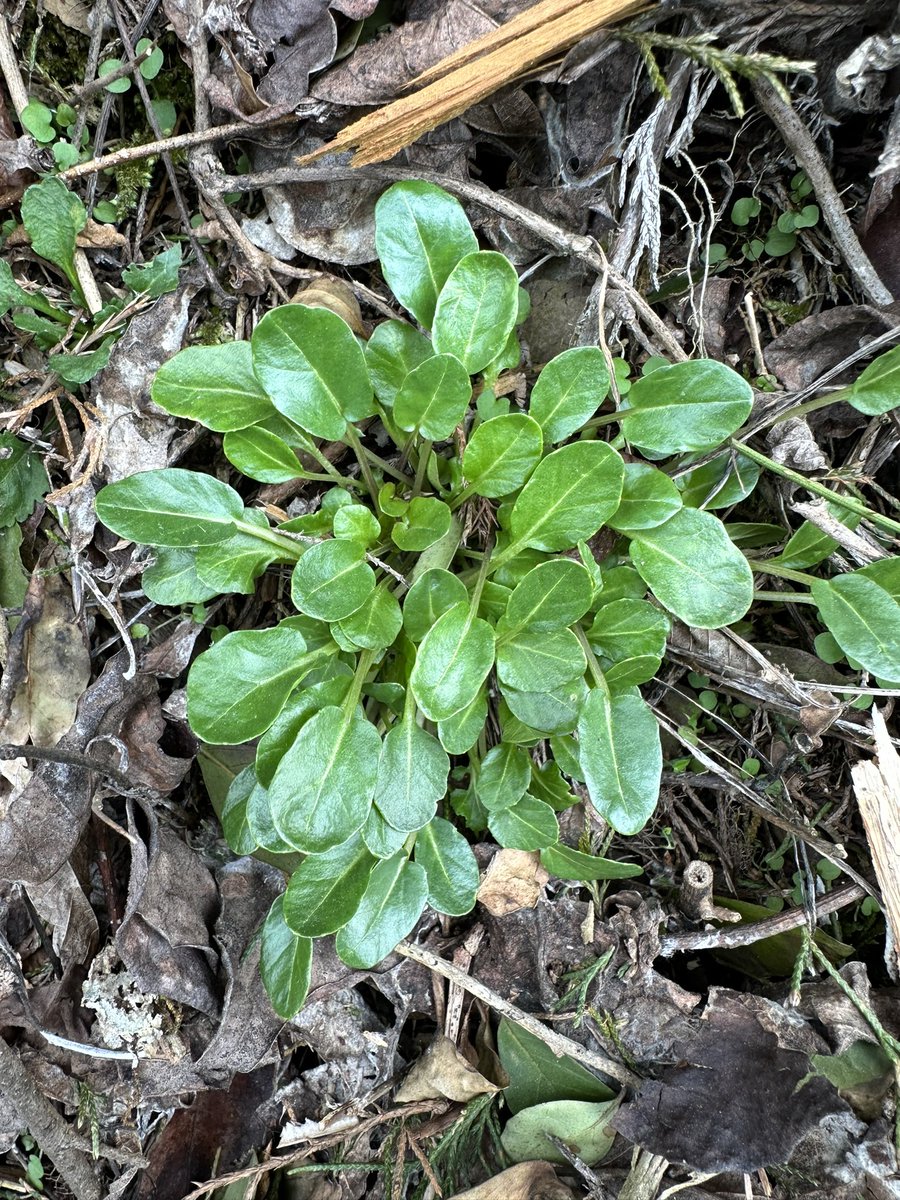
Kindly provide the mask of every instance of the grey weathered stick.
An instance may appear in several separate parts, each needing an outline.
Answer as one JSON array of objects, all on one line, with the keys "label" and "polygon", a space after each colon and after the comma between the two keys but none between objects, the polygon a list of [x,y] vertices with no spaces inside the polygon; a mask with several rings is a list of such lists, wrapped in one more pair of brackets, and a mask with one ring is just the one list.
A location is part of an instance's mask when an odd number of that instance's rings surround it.
[{"label": "grey weathered stick", "polygon": [[545,1026],[534,1016],[523,1011],[474,978],[432,952],[404,940],[396,948],[396,952],[417,962],[452,982],[482,1001],[500,1015],[525,1029],[546,1044],[557,1057],[570,1056],[580,1063],[606,1075],[629,1087],[637,1087],[641,1081],[640,1077],[623,1065],[599,1053],[593,1051]]},{"label": "grey weathered stick", "polygon": [[890,291],[881,280],[861,246],[830,175],[807,128],[795,110],[766,79],[754,80],[753,89],[758,103],[779,131],[786,145],[808,177],[825,221],[839,246],[848,267],[861,288],[872,302],[881,306],[890,305],[894,299]]},{"label": "grey weathered stick", "polygon": [[14,1050],[0,1036],[0,1077],[5,1095],[16,1110],[40,1149],[53,1163],[76,1200],[101,1200],[101,1190],[93,1166],[85,1153],[72,1147],[72,1131],[54,1107],[41,1093]]}]

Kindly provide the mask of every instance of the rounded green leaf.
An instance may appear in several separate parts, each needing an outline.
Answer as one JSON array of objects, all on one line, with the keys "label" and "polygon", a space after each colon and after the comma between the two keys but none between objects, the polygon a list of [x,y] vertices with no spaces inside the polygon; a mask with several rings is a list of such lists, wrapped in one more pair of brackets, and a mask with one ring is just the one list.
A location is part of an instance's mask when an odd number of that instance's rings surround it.
[{"label": "rounded green leaf", "polygon": [[496,417],[481,424],[474,432],[463,454],[463,475],[476,494],[491,498],[505,496],[521,487],[539,462],[543,447],[541,429],[533,419],[524,413],[514,413]]},{"label": "rounded green leaf", "polygon": [[472,702],[494,662],[494,634],[490,624],[471,615],[466,603],[460,603],[442,615],[428,632],[420,645],[410,680],[410,685],[420,710],[431,720],[442,721],[463,709]]},{"label": "rounded green leaf", "polygon": [[600,656],[604,675],[611,689],[619,690],[645,682],[655,675],[663,656],[670,625],[668,617],[655,606],[644,600],[621,599],[604,606],[598,613],[587,636],[594,650]]},{"label": "rounded green leaf", "polygon": [[428,894],[428,883],[424,868],[408,860],[405,850],[391,858],[379,862],[371,874],[365,894],[352,920],[339,931],[336,941],[337,953],[346,965],[360,969],[372,968],[385,958],[412,929],[424,909]]},{"label": "rounded green leaf", "polygon": [[394,184],[380,197],[375,210],[375,244],[384,277],[398,301],[425,327],[430,329],[441,289],[460,259],[478,250],[477,240],[460,203],[442,189],[429,183],[413,180]]},{"label": "rounded green leaf", "polygon": [[235,431],[254,424],[272,413],[272,404],[254,373],[250,344],[245,341],[233,341],[216,345],[188,347],[171,358],[158,369],[151,387],[151,396],[154,402],[171,414],[196,421],[217,432]]},{"label": "rounded green leaf", "polygon": [[426,438],[435,441],[449,438],[465,416],[472,393],[471,380],[463,364],[453,354],[436,354],[426,359],[407,374],[394,398],[393,416],[398,426],[405,431],[416,431]]},{"label": "rounded green leaf", "polygon": [[654,527],[669,519],[682,507],[684,500],[673,480],[657,468],[642,463],[627,463],[625,467],[625,475],[621,500],[618,508],[608,521],[609,526],[620,532]]},{"label": "rounded green leaf", "polygon": [[320,543],[307,550],[294,569],[291,585],[292,600],[300,611],[318,619],[332,622],[344,620],[364,605],[375,589],[375,574],[366,561],[361,546],[338,538]]},{"label": "rounded green leaf", "polygon": [[459,603],[467,601],[467,590],[459,577],[444,569],[434,568],[425,571],[415,581],[404,599],[403,608],[403,627],[408,637],[415,642],[421,641],[440,616]]},{"label": "rounded green leaf", "polygon": [[621,862],[584,853],[560,843],[541,850],[541,863],[550,874],[560,879],[581,881],[630,878],[643,874],[642,869],[638,864]]},{"label": "rounded green leaf", "polygon": [[411,711],[388,731],[383,740],[378,768],[374,800],[384,818],[397,830],[409,832],[420,829],[434,818],[437,804],[446,793],[450,764],[447,754],[436,738],[418,725]]},{"label": "rounded green leaf", "polygon": [[361,831],[361,835],[366,845],[374,856],[379,859],[385,859],[393,857],[404,845],[409,835],[405,832],[396,830],[387,822],[374,804]]},{"label": "rounded green leaf", "polygon": [[628,407],[620,411],[621,426],[630,442],[644,450],[662,454],[710,449],[727,439],[745,422],[752,408],[753,394],[750,385],[732,369],[717,361],[701,359],[665,366],[636,381],[628,394]]},{"label": "rounded green leaf", "polygon": [[223,441],[223,449],[226,457],[242,474],[258,482],[269,483],[285,482],[300,477],[302,470],[296,454],[281,437],[258,426],[228,432]]},{"label": "rounded green leaf", "polygon": [[823,621],[845,654],[878,677],[888,680],[900,679],[900,605],[890,592],[873,579],[858,571],[828,580],[817,580],[810,589]]},{"label": "rounded green leaf", "polygon": [[202,740],[211,744],[237,744],[261,735],[270,727],[284,706],[290,693],[309,669],[305,640],[298,630],[279,626],[265,630],[238,631],[227,634],[197,658],[190,669],[187,686],[188,717],[193,730]]},{"label": "rounded green leaf", "polygon": [[361,900],[376,860],[357,833],[345,842],[323,853],[308,855],[291,877],[284,896],[283,911],[286,924],[296,934],[312,938],[335,933],[351,919]]},{"label": "rounded green leaf", "polygon": [[376,327],[366,346],[365,353],[366,362],[377,398],[387,408],[392,408],[396,395],[408,373],[434,353],[430,340],[412,326],[400,320],[387,320]]},{"label": "rounded green leaf", "polygon": [[487,718],[487,700],[484,688],[480,688],[469,704],[449,717],[438,722],[438,734],[440,742],[448,753],[454,755],[467,753],[475,744],[483,729]]},{"label": "rounded green leaf", "polygon": [[288,928],[283,915],[283,897],[279,895],[273,903],[262,929],[260,957],[260,972],[270,1001],[276,1013],[285,1020],[291,1019],[303,1006],[310,983],[312,960],[312,942],[309,938],[299,937]]},{"label": "rounded green leaf", "polygon": [[231,850],[237,855],[251,855],[258,847],[258,843],[249,821],[248,812],[248,801],[253,790],[258,786],[252,765],[242,770],[233,780],[227,791],[220,816],[220,821],[224,835]]},{"label": "rounded green leaf", "polygon": [[507,705],[514,716],[524,724],[544,734],[568,733],[575,729],[582,706],[587,695],[587,687],[583,678],[579,678],[557,688],[524,692],[505,686],[501,689]]},{"label": "rounded green leaf", "polygon": [[619,454],[605,442],[583,441],[560,448],[542,460],[516,500],[510,516],[511,537],[516,546],[555,551],[571,548],[576,542],[590,538],[619,506],[624,476],[624,464]]},{"label": "rounded green leaf", "polygon": [[[265,540],[242,530],[237,530],[229,536],[212,544],[199,547],[196,551],[196,570],[200,580],[218,593],[237,592],[251,595],[255,590],[256,580],[271,563],[287,560],[287,554]],[[268,532],[269,524],[264,513],[256,509],[246,509],[241,520],[245,524]]]},{"label": "rounded green leaf", "polygon": [[658,600],[685,623],[700,628],[719,628],[737,620],[747,612],[752,601],[753,589],[752,572],[744,556],[730,540],[722,522],[713,515],[697,509],[684,508],[662,525],[634,533],[630,551],[633,563]]},{"label": "rounded green leaf", "polygon": [[369,721],[355,714],[348,717],[341,708],[330,706],[322,709],[303,725],[295,741],[279,763],[269,788],[269,801],[276,829],[293,848],[309,853],[321,853],[345,841],[362,827],[371,807],[381,743],[377,730]]},{"label": "rounded green leaf", "polygon": [[531,852],[540,850],[557,842],[559,835],[559,827],[555,812],[549,805],[527,793],[511,807],[488,813],[488,828],[501,847]]},{"label": "rounded green leaf", "polygon": [[336,673],[324,679],[304,687],[289,699],[270,727],[262,737],[257,748],[256,761],[256,777],[265,788],[269,786],[279,763],[295,741],[301,729],[312,716],[321,709],[328,706],[340,706],[346,697],[352,682],[352,671],[341,662],[329,668]]},{"label": "rounded green leaf", "polygon": [[631,836],[640,831],[649,819],[657,805],[662,765],[662,756],[659,728],[651,710],[637,694],[629,693],[608,697],[601,689],[593,689],[583,706],[578,726],[580,765],[591,801],[598,813],[619,833]]},{"label": "rounded green leaf", "polygon": [[381,538],[381,526],[373,512],[364,505],[351,503],[342,505],[334,514],[333,523],[334,537],[356,542],[365,546],[373,544]]},{"label": "rounded green leaf", "polygon": [[361,347],[347,324],[333,311],[289,303],[268,312],[258,324],[251,338],[253,368],[257,378],[280,412],[313,436],[337,440],[343,438],[348,421],[356,421],[374,413],[373,389]]},{"label": "rounded green leaf", "polygon": [[688,506],[714,510],[732,506],[750,495],[756,486],[762,470],[761,466],[742,455],[729,452],[717,456],[689,473],[679,481],[683,503]]},{"label": "rounded green leaf", "polygon": [[243,516],[244,504],[237,492],[211,476],[177,468],[140,472],[105,487],[97,494],[95,503],[97,515],[104,524],[121,538],[154,546],[188,547],[214,543],[230,535],[234,530],[234,522]]},{"label": "rounded green leaf", "polygon": [[551,690],[561,687],[583,675],[586,668],[585,654],[578,639],[569,628],[544,631],[528,628],[520,631],[510,638],[501,637],[498,641],[496,655],[498,677],[503,685],[521,692],[536,692],[545,688]]},{"label": "rounded green leaf", "polygon": [[562,442],[582,428],[607,397],[610,384],[608,368],[602,351],[596,347],[576,347],[563,352],[546,364],[535,383],[530,399],[529,412],[541,427],[545,441],[551,443]]},{"label": "rounded green leaf", "polygon": [[433,497],[417,497],[411,501],[403,514],[395,521],[391,533],[392,539],[400,549],[408,551],[422,551],[435,544],[448,533],[451,527],[452,515],[450,508],[443,502]]},{"label": "rounded green leaf", "polygon": [[531,760],[524,750],[508,743],[502,743],[491,748],[483,758],[474,785],[479,800],[488,811],[499,811],[516,803],[526,793],[531,777]]},{"label": "rounded green leaf", "polygon": [[587,612],[591,604],[593,593],[593,585],[586,567],[570,559],[558,558],[540,563],[529,571],[513,591],[507,605],[504,622],[507,629],[516,630],[527,628],[533,631],[551,631],[571,625]]},{"label": "rounded green leaf", "polygon": [[156,550],[153,563],[143,571],[142,586],[147,597],[157,604],[175,607],[187,604],[201,603],[226,589],[208,586],[198,575],[198,550],[194,547],[160,547]]},{"label": "rounded green leaf", "polygon": [[900,404],[900,347],[895,346],[869,364],[852,385],[846,398],[853,407],[868,415],[878,415],[892,410]]},{"label": "rounded green leaf", "polygon": [[466,256],[457,263],[440,292],[434,317],[433,340],[437,353],[455,355],[470,375],[480,372],[502,351],[515,324],[518,308],[518,278],[512,264],[501,254],[491,251],[477,251]]},{"label": "rounded green leaf", "polygon": [[393,644],[402,626],[402,615],[399,604],[393,594],[383,585],[375,590],[358,610],[337,623],[340,633],[356,646],[365,649],[385,649]]},{"label": "rounded green leaf", "polygon": [[259,847],[271,854],[283,855],[293,853],[292,849],[277,832],[273,823],[266,788],[257,781],[247,800],[247,820],[249,828]]},{"label": "rounded green leaf", "polygon": [[497,1048],[500,1059],[509,1079],[509,1084],[504,1090],[504,1101],[513,1114],[535,1105],[559,1099],[596,1101],[612,1099],[614,1094],[605,1084],[570,1056],[557,1057],[545,1043],[519,1025],[504,1018],[500,1022],[497,1037]]},{"label": "rounded green leaf", "polygon": [[526,1108],[514,1115],[506,1125],[501,1138],[504,1150],[514,1163],[537,1160],[567,1164],[568,1160],[550,1138],[555,1137],[565,1142],[571,1151],[589,1166],[599,1162],[611,1149],[616,1132],[608,1126],[620,1102],[617,1098],[603,1103],[571,1100],[557,1100]]},{"label": "rounded green leaf", "polygon": [[428,887],[428,904],[437,911],[452,916],[466,915],[473,908],[479,883],[479,868],[473,852],[467,841],[451,823],[436,816],[432,821],[418,832],[415,844],[415,860],[425,871]]}]

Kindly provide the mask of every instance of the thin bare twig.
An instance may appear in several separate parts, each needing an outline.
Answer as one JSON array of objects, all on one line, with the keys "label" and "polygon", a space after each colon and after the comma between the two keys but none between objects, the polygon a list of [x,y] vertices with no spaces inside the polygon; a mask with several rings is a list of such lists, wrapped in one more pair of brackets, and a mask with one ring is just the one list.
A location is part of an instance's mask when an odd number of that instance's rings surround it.
[{"label": "thin bare twig", "polygon": [[482,1001],[500,1015],[525,1029],[548,1046],[557,1057],[567,1056],[616,1080],[625,1087],[636,1087],[641,1083],[640,1077],[622,1064],[602,1054],[595,1052],[543,1025],[538,1018],[523,1011],[468,974],[431,951],[404,940],[396,948],[396,952],[417,962],[452,982]]}]

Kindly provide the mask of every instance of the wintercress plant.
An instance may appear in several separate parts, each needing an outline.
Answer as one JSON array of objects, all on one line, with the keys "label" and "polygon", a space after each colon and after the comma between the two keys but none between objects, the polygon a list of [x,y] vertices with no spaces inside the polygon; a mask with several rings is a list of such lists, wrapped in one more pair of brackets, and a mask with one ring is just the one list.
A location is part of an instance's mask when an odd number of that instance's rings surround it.
[{"label": "wintercress plant", "polygon": [[[506,847],[540,852],[547,869],[563,879],[583,880],[636,875],[638,868],[583,853],[560,843],[557,813],[578,802],[569,781],[582,783],[596,811],[621,835],[636,834],[657,804],[662,758],[657,720],[639,690],[659,669],[672,617],[706,630],[742,619],[753,601],[752,567],[713,509],[741,500],[755,484],[760,466],[727,446],[752,411],[752,388],[728,366],[707,360],[661,366],[634,383],[618,410],[598,415],[611,390],[606,358],[598,347],[571,348],[542,368],[524,408],[493,391],[500,372],[519,366],[518,326],[529,309],[512,264],[498,253],[481,250],[460,204],[432,184],[405,181],[390,187],[377,204],[377,247],[384,278],[416,323],[388,319],[363,343],[334,312],[291,304],[266,313],[248,341],[185,349],[157,372],[152,398],[166,410],[224,434],[224,455],[248,479],[268,483],[307,478],[322,495],[316,511],[277,524],[213,476],[173,468],[134,475],[99,492],[97,514],[116,535],[156,548],[143,582],[148,598],[165,605],[197,604],[223,592],[251,593],[267,568],[289,569],[293,614],[269,627],[228,632],[195,659],[187,684],[189,720],[199,739],[216,745],[258,741],[254,763],[233,780],[222,823],[234,851],[304,854],[263,929],[262,970],[276,1011],[288,1017],[304,1003],[314,939],[335,933],[338,953],[351,967],[371,968],[411,931],[426,905],[453,917],[474,905],[479,869],[461,825]],[[802,576],[789,542],[781,573],[809,581],[823,622],[851,663],[885,680],[900,678],[900,562],[894,557],[836,578]],[[871,366],[847,398],[868,414],[893,407],[898,366],[894,350]],[[320,440],[346,443],[360,470],[342,475],[320,449]],[[825,560],[832,548],[804,534],[802,566]]]}]

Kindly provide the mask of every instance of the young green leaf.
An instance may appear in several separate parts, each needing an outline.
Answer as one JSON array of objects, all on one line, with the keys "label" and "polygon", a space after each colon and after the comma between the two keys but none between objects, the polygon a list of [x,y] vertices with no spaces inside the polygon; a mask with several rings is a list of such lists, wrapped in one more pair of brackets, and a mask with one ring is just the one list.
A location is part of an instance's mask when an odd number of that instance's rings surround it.
[{"label": "young green leaf", "polygon": [[97,494],[95,505],[98,518],[121,538],[154,546],[188,547],[209,544],[222,540],[234,532],[234,523],[242,517],[244,510],[243,502],[235,490],[211,476],[176,468],[135,473],[122,480],[108,485]]},{"label": "young green leaf", "polygon": [[415,844],[415,860],[425,871],[428,887],[428,904],[437,911],[452,916],[466,915],[473,908],[479,883],[479,870],[477,861],[468,843],[451,823],[436,816],[432,821],[419,831]]},{"label": "young green leaf", "polygon": [[273,822],[266,789],[258,781],[248,796],[246,810],[247,820],[251,834],[260,848],[271,854],[282,855],[294,854],[293,850],[278,833]]},{"label": "young green leaf", "polygon": [[713,458],[708,462],[696,468],[679,481],[683,503],[688,506],[702,508],[711,511],[732,506],[753,493],[763,468],[743,455],[727,452]]},{"label": "young green leaf", "polygon": [[551,875],[561,879],[580,881],[632,878],[643,873],[641,867],[637,864],[615,861],[582,852],[560,843],[541,850],[541,863]]},{"label": "young green leaf", "polygon": [[260,971],[270,1001],[276,1013],[285,1020],[291,1019],[303,1006],[310,983],[312,959],[312,943],[310,939],[298,936],[289,929],[283,917],[283,897],[279,895],[273,903],[263,927],[260,956]]},{"label": "young green leaf", "polygon": [[374,804],[360,833],[369,851],[378,859],[392,858],[404,845],[409,835],[405,832],[396,830],[387,822]]},{"label": "young green leaf", "polygon": [[[195,553],[196,574],[204,586],[213,588],[213,594],[234,592],[249,594],[254,592],[257,579],[269,565],[277,561],[294,561],[269,542],[242,530],[238,530],[224,539],[188,552]],[[268,521],[262,510],[246,509],[242,519],[243,524],[265,531],[269,529]],[[175,552],[160,550],[158,554]]]},{"label": "young green leaf", "polygon": [[530,547],[546,551],[570,549],[577,541],[590,538],[615,511],[620,503],[624,474],[624,464],[619,454],[605,442],[582,441],[560,448],[542,460],[517,498],[510,516],[511,541],[518,547]]},{"label": "young green leaf", "polygon": [[587,696],[587,687],[583,678],[578,679],[554,689],[542,689],[530,692],[522,692],[507,686],[502,687],[503,697],[514,716],[528,726],[545,734],[569,733],[575,729],[582,706]]},{"label": "young green leaf", "polygon": [[227,459],[244,475],[256,481],[266,483],[281,483],[300,477],[302,471],[296,454],[282,438],[258,426],[252,426],[228,432],[223,441],[223,450]]},{"label": "young green leaf", "polygon": [[878,415],[892,410],[900,404],[900,347],[893,347],[869,364],[850,387],[847,400],[854,408],[868,415]]},{"label": "young green leaf", "polygon": [[365,350],[366,362],[377,398],[388,410],[393,406],[396,396],[407,375],[434,353],[431,341],[410,325],[398,320],[388,320],[377,326],[370,337]]},{"label": "young green leaf", "polygon": [[151,396],[154,402],[171,414],[197,421],[218,433],[243,429],[267,417],[273,410],[271,402],[254,374],[250,344],[244,341],[233,341],[215,345],[188,347],[164,363],[157,373],[151,388]]},{"label": "young green leaf", "polygon": [[458,576],[444,569],[432,568],[421,574],[415,581],[406,596],[403,605],[403,627],[408,637],[415,642],[420,642],[439,617],[459,603],[467,601],[467,592],[465,586]]},{"label": "young green leaf", "polygon": [[153,563],[144,570],[142,577],[142,586],[147,598],[157,604],[175,607],[187,604],[201,603],[220,593],[231,589],[210,586],[200,579],[197,567],[198,548],[186,548],[160,547],[155,551]]},{"label": "young green leaf", "polygon": [[487,716],[487,702],[485,690],[482,686],[472,700],[463,708],[449,717],[438,721],[438,734],[440,742],[448,753],[454,755],[467,753],[476,742],[484,727]]},{"label": "young green leaf", "polygon": [[51,176],[26,189],[21,202],[21,217],[35,253],[60,268],[73,288],[80,292],[74,260],[77,236],[86,225],[87,215],[83,202],[57,176]]},{"label": "young green leaf", "polygon": [[323,853],[308,855],[291,877],[284,898],[283,912],[286,923],[295,934],[312,938],[335,933],[351,919],[361,900],[376,862],[359,835],[355,834],[346,841]]},{"label": "young green leaf", "polygon": [[391,532],[392,539],[399,548],[408,551],[422,551],[440,541],[450,531],[452,518],[451,511],[447,505],[434,497],[420,497],[412,500],[403,514],[395,522]]},{"label": "young green leaf", "polygon": [[890,592],[873,579],[857,571],[827,580],[816,580],[810,589],[823,621],[846,655],[880,678],[888,680],[900,679],[900,605]]},{"label": "young green leaf", "polygon": [[731,542],[721,521],[713,515],[697,509],[683,508],[663,524],[654,528],[634,532],[630,552],[633,563],[658,600],[685,623],[701,628],[719,628],[737,620],[749,610],[753,594],[752,572],[744,556]]},{"label": "young green leaf", "polygon": [[515,324],[518,308],[518,279],[512,264],[501,254],[491,251],[477,251],[461,259],[454,268],[440,292],[434,317],[433,341],[437,353],[455,355],[470,375],[482,371],[503,349],[507,339]]},{"label": "young green leaf", "polygon": [[381,525],[373,512],[364,505],[352,503],[341,505],[334,514],[333,523],[334,537],[356,542],[368,547],[381,539]]},{"label": "young green leaf", "polygon": [[435,442],[449,438],[465,416],[473,392],[468,372],[458,358],[451,354],[436,354],[426,359],[407,374],[394,398],[393,415],[398,426],[405,431],[414,431]]},{"label": "young green leaf", "polygon": [[505,496],[521,487],[540,460],[543,444],[540,428],[532,418],[522,412],[494,417],[477,427],[469,441],[463,456],[463,471],[465,478],[476,494],[491,498]]},{"label": "young green leaf", "polygon": [[657,468],[641,463],[626,463],[622,496],[618,509],[608,520],[608,524],[619,532],[652,528],[666,521],[682,507],[684,501],[673,480]]},{"label": "young green leaf", "polygon": [[447,754],[436,738],[418,725],[412,710],[408,710],[402,719],[387,732],[382,743],[374,800],[384,818],[397,830],[409,832],[420,829],[434,818],[438,802],[446,794],[450,763]]},{"label": "young green leaf", "polygon": [[[322,708],[329,706],[340,706],[345,700],[353,679],[352,673],[346,665],[332,661],[325,670],[327,676],[310,683],[291,696],[273,723],[260,740],[256,755],[256,775],[263,786],[268,787],[281,760],[294,743],[303,725]],[[310,675],[310,679],[322,675],[324,671],[320,670]]]},{"label": "young green leaf", "polygon": [[333,311],[289,303],[266,313],[253,332],[251,342],[253,366],[256,376],[278,410],[314,437],[340,440],[344,437],[348,421],[357,421],[374,413],[374,396],[362,349],[348,325]]},{"label": "young green leaf", "polygon": [[526,752],[519,747],[505,742],[491,748],[483,758],[474,786],[479,800],[488,811],[499,811],[513,805],[526,793],[531,777],[531,762]]},{"label": "young green leaf", "polygon": [[365,560],[364,551],[357,544],[335,538],[313,546],[304,553],[294,570],[291,585],[292,600],[300,611],[318,619],[333,622],[343,620],[363,606],[374,591],[376,584],[375,573]]},{"label": "young green leaf", "polygon": [[538,377],[531,394],[529,412],[541,427],[544,439],[550,444],[564,441],[582,428],[604,401],[609,391],[610,377],[603,353],[598,347],[575,347],[562,353],[547,363]]},{"label": "young green leaf", "polygon": [[498,1054],[509,1079],[509,1084],[504,1091],[504,1100],[513,1114],[536,1105],[555,1100],[598,1101],[613,1099],[613,1092],[595,1076],[569,1056],[558,1057],[544,1042],[520,1026],[504,1018],[500,1022],[497,1037]]},{"label": "young green leaf", "polygon": [[337,953],[346,965],[360,969],[369,969],[385,958],[412,929],[424,909],[428,894],[427,876],[421,866],[408,860],[405,850],[391,858],[379,862],[373,871],[363,898],[351,921],[338,932],[336,943]]},{"label": "young green leaf", "polygon": [[462,206],[443,189],[421,181],[411,180],[394,184],[380,197],[375,210],[375,243],[384,276],[396,298],[426,328],[431,328],[439,294],[457,263],[464,257],[478,250],[478,244]]},{"label": "young green leaf", "polygon": [[533,631],[546,632],[570,626],[590,608],[593,592],[593,585],[587,569],[569,558],[558,558],[542,562],[530,570],[512,592],[507,605],[504,622],[506,630],[514,632],[527,628]]},{"label": "young green leaf", "polygon": [[509,638],[501,636],[497,644],[496,660],[498,677],[504,686],[522,692],[535,692],[545,689],[552,690],[563,686],[583,675],[586,668],[585,656],[577,637],[568,628],[541,632],[527,627]]},{"label": "young green leaf", "polygon": [[356,714],[346,715],[342,708],[330,706],[322,709],[303,725],[295,741],[277,767],[269,789],[269,800],[276,828],[291,846],[307,853],[321,853],[345,841],[361,828],[367,818],[374,794],[381,741],[376,729],[368,720]]},{"label": "young green leaf", "polygon": [[653,605],[643,600],[621,599],[603,607],[598,613],[587,636],[592,646],[601,657],[604,676],[610,689],[620,691],[653,678],[660,665],[671,623],[666,615]]},{"label": "young green leaf", "polygon": [[488,813],[488,827],[501,847],[532,852],[540,850],[555,843],[559,837],[559,826],[554,810],[546,804],[527,793],[512,806]]},{"label": "young green leaf", "polygon": [[221,812],[220,821],[228,845],[236,855],[250,855],[257,849],[258,844],[248,820],[248,802],[253,789],[258,786],[252,765],[247,767],[236,776],[228,790]]},{"label": "young green leaf", "polygon": [[472,702],[494,662],[494,632],[488,623],[474,616],[466,603],[459,603],[443,614],[430,629],[420,645],[409,683],[420,709],[431,720],[442,721],[465,708]]},{"label": "young green leaf", "polygon": [[263,734],[278,716],[291,692],[310,669],[305,640],[299,630],[277,626],[267,630],[243,630],[229,633],[197,658],[192,665],[187,684],[188,715],[192,727],[199,737],[211,744],[237,744]]},{"label": "young green leaf", "polygon": [[659,728],[651,711],[639,695],[631,692],[609,697],[600,689],[593,689],[584,705],[578,725],[579,759],[591,801],[598,813],[619,833],[631,836],[640,831],[649,819],[657,804],[662,766],[662,756]]},{"label": "young green leaf", "polygon": [[375,650],[385,649],[393,644],[402,626],[402,613],[398,602],[393,594],[383,584],[375,589],[359,609],[337,623],[340,633],[357,647]]},{"label": "young green leaf", "polygon": [[30,448],[26,442],[8,433],[0,433],[0,528],[25,521],[31,514],[35,506],[49,489],[49,481],[39,454]]},{"label": "young green leaf", "polygon": [[179,271],[182,261],[182,245],[177,242],[146,263],[130,265],[123,270],[122,277],[124,284],[139,295],[143,295],[155,299],[178,288]]},{"label": "young green leaf", "polygon": [[628,394],[628,407],[620,411],[620,423],[629,441],[643,450],[663,454],[710,449],[730,437],[746,420],[752,407],[753,393],[748,383],[732,369],[717,361],[700,359],[665,366],[636,381]]}]

